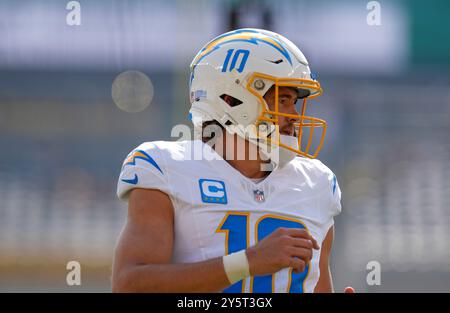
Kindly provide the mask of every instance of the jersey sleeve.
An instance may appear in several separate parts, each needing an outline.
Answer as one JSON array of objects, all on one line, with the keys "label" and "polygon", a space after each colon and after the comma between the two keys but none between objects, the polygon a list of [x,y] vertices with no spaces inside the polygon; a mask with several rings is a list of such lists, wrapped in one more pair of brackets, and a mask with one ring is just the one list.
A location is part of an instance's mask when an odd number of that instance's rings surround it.
[{"label": "jersey sleeve", "polygon": [[170,195],[170,190],[168,182],[167,172],[164,167],[165,161],[161,152],[155,144],[151,143],[144,143],[130,152],[123,162],[117,186],[117,195],[121,200],[126,201],[128,200],[129,193],[133,188],[155,189],[159,190]]},{"label": "jersey sleeve", "polygon": [[332,171],[328,169],[327,172],[327,181],[326,186],[327,190],[325,191],[326,195],[324,198],[325,200],[324,214],[325,220],[325,224],[324,228],[327,230],[331,228],[334,224],[334,219],[341,211],[341,191],[337,179],[335,175]]},{"label": "jersey sleeve", "polygon": [[341,208],[342,210],[341,203],[341,192],[336,176],[333,172],[330,171],[329,177],[330,187],[330,205],[331,213],[333,217],[341,213]]},{"label": "jersey sleeve", "polygon": [[325,227],[327,229],[334,225],[334,217],[341,213],[341,191],[335,174],[325,165],[319,160],[315,160],[317,167],[322,174],[321,175],[323,179],[320,185],[324,187],[323,192],[322,204],[321,208],[323,221],[324,221]]}]

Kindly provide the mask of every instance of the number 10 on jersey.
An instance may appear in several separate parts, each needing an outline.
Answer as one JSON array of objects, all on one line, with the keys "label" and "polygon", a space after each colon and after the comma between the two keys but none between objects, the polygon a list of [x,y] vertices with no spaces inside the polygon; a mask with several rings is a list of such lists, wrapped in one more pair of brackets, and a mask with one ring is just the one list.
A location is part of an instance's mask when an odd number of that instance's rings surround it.
[{"label": "number 10 on jersey", "polygon": [[[250,213],[238,212],[228,212],[222,220],[216,231],[225,233],[225,255],[230,254],[245,249],[249,247],[249,236],[250,228],[254,233],[256,242],[260,241],[280,227],[291,228],[306,228],[301,221],[271,214],[264,215],[258,219],[254,225],[250,225]],[[269,293],[275,291],[276,274],[250,277],[250,292],[261,293]],[[285,291],[292,293],[302,293],[304,288],[303,285],[309,271],[309,263],[302,273],[294,273],[292,269],[289,270],[289,274],[288,283]],[[245,285],[245,281],[242,280],[224,289],[224,292],[235,293],[244,292]]]}]

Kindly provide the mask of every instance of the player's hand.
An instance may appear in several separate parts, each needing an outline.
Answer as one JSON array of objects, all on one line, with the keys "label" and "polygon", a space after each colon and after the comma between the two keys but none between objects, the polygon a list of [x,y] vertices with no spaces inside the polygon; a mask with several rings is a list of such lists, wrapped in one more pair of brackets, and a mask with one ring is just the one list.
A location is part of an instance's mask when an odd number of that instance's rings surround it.
[{"label": "player's hand", "polygon": [[344,293],[356,293],[354,288],[349,286],[344,289]]},{"label": "player's hand", "polygon": [[292,267],[295,273],[299,273],[304,271],[313,254],[313,249],[319,250],[320,248],[317,242],[305,229],[293,228],[279,228],[261,241],[246,250],[247,257],[249,262],[250,272],[251,276],[272,274],[284,268]]}]

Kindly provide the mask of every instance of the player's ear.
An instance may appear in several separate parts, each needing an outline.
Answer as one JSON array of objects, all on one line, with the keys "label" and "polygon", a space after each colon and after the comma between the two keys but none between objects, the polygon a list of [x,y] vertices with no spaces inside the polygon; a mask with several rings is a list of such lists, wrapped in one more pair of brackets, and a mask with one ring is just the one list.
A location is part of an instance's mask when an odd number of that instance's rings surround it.
[{"label": "player's ear", "polygon": [[243,102],[238,99],[235,98],[231,96],[226,94],[223,94],[219,97],[222,98],[230,107],[234,107],[239,105],[243,103]]},{"label": "player's ear", "polygon": [[231,97],[229,95],[225,95],[225,94],[220,97],[228,104],[231,105],[232,101],[231,102]]}]

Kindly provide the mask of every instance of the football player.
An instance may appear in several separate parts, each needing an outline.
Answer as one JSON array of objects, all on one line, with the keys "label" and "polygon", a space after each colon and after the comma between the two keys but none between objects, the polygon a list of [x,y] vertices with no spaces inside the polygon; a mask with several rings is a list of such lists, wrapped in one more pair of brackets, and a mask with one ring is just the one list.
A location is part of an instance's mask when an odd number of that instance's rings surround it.
[{"label": "football player", "polygon": [[339,185],[333,172],[316,158],[324,140],[326,121],[305,114],[307,101],[320,95],[322,90],[316,76],[312,74],[305,56],[291,41],[276,33],[259,29],[240,29],[220,35],[204,46],[192,61],[190,81],[190,118],[199,137],[194,140],[168,142],[164,141],[146,142],[131,151],[124,161],[118,183],[117,193],[119,198],[128,202],[128,218],[115,249],[112,280],[113,291],[125,292],[333,292],[333,287],[329,264],[334,232],[334,218],[341,210]]}]

